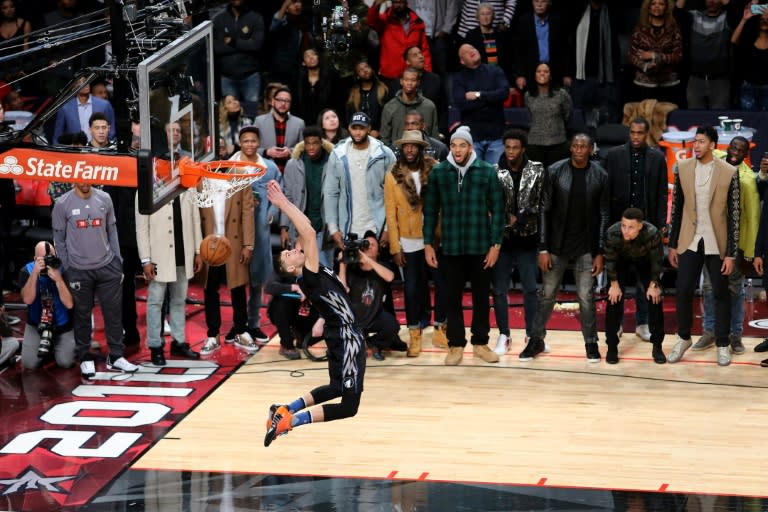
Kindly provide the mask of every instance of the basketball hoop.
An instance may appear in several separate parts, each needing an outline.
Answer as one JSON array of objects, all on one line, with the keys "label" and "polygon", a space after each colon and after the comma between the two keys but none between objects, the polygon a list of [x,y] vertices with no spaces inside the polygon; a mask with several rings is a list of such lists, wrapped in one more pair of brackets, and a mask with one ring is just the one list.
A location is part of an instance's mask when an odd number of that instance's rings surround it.
[{"label": "basketball hoop", "polygon": [[181,186],[191,190],[193,194],[193,202],[200,208],[212,207],[217,200],[225,200],[263,177],[267,169],[265,165],[260,163],[229,160],[217,160],[205,162],[196,162],[188,157],[183,157],[179,162],[179,170]]}]

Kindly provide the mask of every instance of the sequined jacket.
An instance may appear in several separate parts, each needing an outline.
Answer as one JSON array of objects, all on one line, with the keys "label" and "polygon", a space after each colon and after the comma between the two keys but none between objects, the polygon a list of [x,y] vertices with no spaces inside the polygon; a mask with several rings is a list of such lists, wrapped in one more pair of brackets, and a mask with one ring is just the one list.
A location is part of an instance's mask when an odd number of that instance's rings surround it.
[{"label": "sequined jacket", "polygon": [[[527,160],[521,171],[522,173],[519,190],[517,191],[510,170],[506,168],[508,165],[506,156],[502,155],[499,159],[497,173],[504,195],[504,210],[507,223],[512,215],[521,218],[525,218],[526,222],[505,225],[505,236],[512,234],[519,236],[530,236],[536,234],[539,225],[538,218],[540,212],[544,165],[540,162]],[[513,211],[515,204],[518,208]]]}]

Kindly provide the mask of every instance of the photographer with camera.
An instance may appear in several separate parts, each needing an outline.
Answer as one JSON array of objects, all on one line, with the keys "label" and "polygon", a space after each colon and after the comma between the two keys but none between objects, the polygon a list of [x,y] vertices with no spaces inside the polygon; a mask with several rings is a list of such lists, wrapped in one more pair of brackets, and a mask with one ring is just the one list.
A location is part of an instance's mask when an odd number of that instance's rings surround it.
[{"label": "photographer with camera", "polygon": [[398,336],[400,326],[395,316],[384,308],[385,299],[390,292],[390,284],[394,279],[395,275],[393,271],[377,261],[379,253],[379,243],[373,231],[367,231],[362,239],[358,239],[356,234],[350,233],[344,241],[344,248],[339,268],[339,277],[348,290],[357,326],[367,337],[367,343],[371,347],[373,358],[380,361],[385,359],[383,350],[407,351],[407,346]]},{"label": "photographer with camera", "polygon": [[25,369],[36,369],[52,352],[58,366],[68,368],[74,366],[75,356],[75,338],[69,310],[73,307],[73,298],[61,272],[61,261],[56,255],[54,247],[48,242],[42,241],[35,245],[34,260],[26,264],[20,273],[19,281],[22,300],[27,306],[27,319],[22,346],[22,363]]}]

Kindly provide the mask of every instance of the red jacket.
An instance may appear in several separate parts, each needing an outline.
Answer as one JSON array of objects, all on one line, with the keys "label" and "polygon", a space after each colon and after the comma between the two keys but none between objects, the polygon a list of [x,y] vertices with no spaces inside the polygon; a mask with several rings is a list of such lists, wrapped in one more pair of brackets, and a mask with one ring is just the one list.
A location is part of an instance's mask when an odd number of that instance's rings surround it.
[{"label": "red jacket", "polygon": [[380,76],[388,80],[400,78],[406,66],[403,55],[406,49],[412,46],[419,46],[424,54],[425,62],[425,71],[432,71],[430,52],[424,23],[413,11],[409,11],[410,22],[407,34],[403,29],[403,25],[395,18],[391,16],[391,7],[382,14],[379,13],[380,6],[374,3],[368,10],[367,20],[368,26],[380,35]]}]

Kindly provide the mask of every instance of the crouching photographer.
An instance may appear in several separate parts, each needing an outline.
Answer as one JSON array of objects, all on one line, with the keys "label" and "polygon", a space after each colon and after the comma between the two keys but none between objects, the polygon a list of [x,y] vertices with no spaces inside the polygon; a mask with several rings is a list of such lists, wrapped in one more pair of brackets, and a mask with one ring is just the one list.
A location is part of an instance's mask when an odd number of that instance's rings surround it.
[{"label": "crouching photographer", "polygon": [[75,355],[75,339],[69,310],[73,307],[73,299],[69,289],[62,276],[61,261],[56,255],[54,247],[47,242],[39,242],[35,247],[34,259],[21,270],[19,280],[22,300],[27,306],[27,318],[22,345],[22,363],[25,369],[35,369],[52,354],[60,367],[68,368],[74,365]]},{"label": "crouching photographer", "polygon": [[384,305],[390,290],[390,284],[395,278],[394,272],[377,261],[379,250],[379,244],[375,234],[370,231],[365,233],[363,239],[359,240],[351,234],[345,241],[345,247],[339,269],[339,276],[348,290],[358,327],[368,336],[367,341],[372,350],[373,357],[378,360],[385,360],[383,350],[407,351],[407,345],[399,337],[399,323],[393,314],[385,310]]}]

